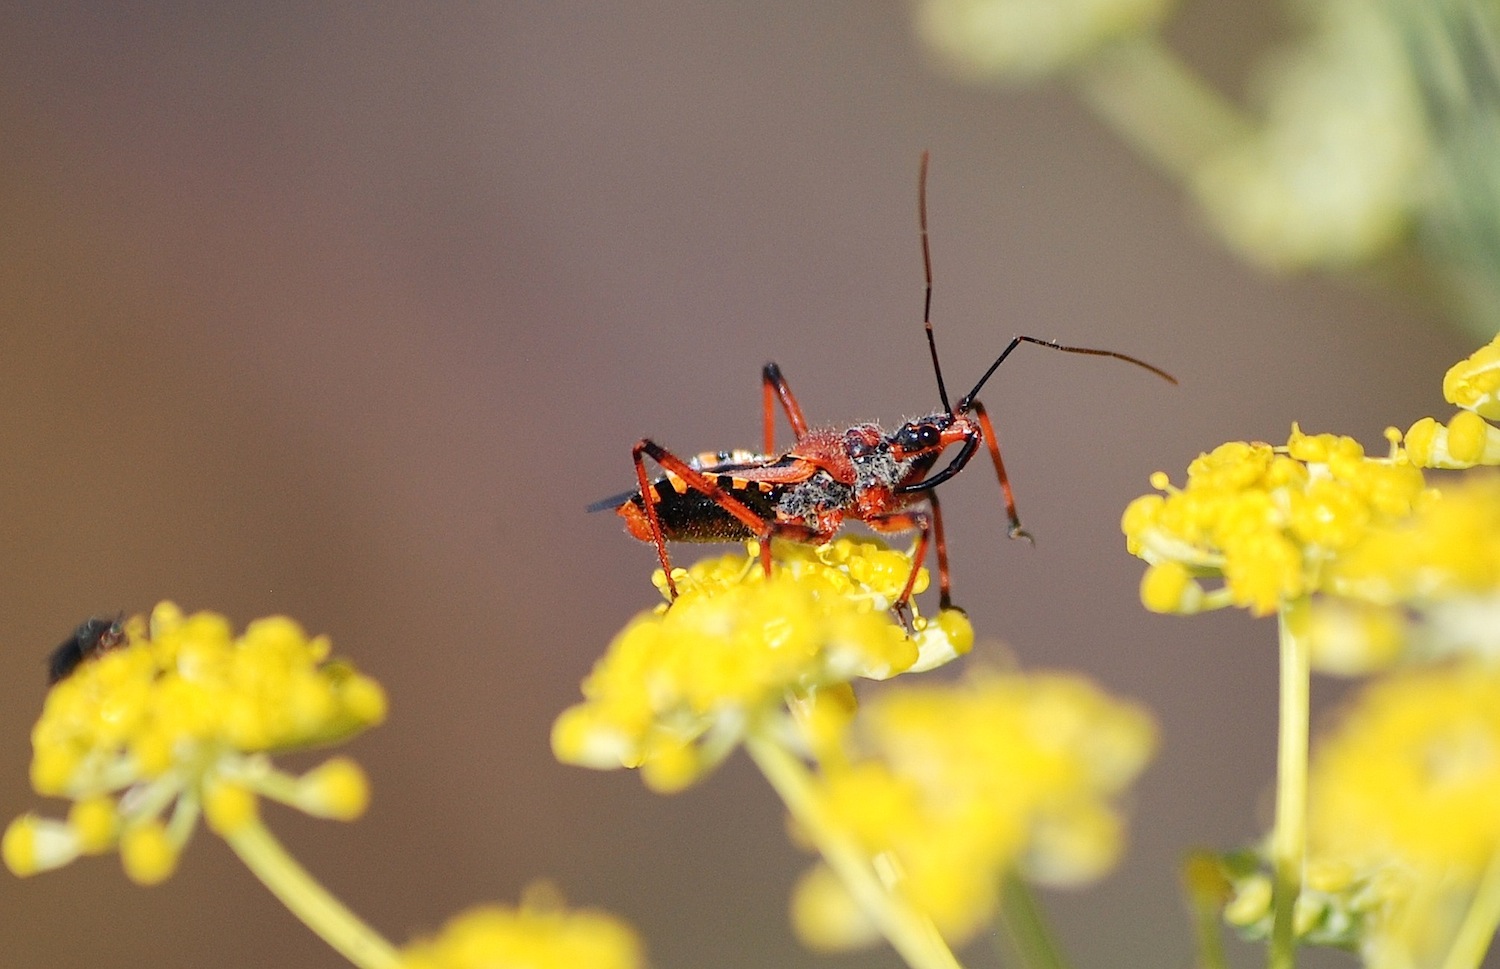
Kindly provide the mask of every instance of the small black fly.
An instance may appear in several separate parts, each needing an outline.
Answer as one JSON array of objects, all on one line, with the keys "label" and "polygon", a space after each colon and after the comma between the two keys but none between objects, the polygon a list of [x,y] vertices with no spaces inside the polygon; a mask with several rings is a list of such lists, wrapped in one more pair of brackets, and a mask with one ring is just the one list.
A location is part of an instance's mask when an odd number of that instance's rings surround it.
[{"label": "small black fly", "polygon": [[124,645],[127,639],[121,623],[121,618],[111,619],[90,618],[79,625],[70,636],[53,651],[48,661],[49,685],[54,684],[71,674],[82,662],[111,649]]}]

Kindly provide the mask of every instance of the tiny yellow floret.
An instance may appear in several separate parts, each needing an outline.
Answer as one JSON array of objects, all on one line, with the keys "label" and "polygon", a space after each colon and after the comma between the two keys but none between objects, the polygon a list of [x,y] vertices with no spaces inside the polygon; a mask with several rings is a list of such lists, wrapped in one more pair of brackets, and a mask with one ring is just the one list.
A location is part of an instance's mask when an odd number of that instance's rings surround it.
[{"label": "tiny yellow floret", "polygon": [[23,877],[64,865],[76,858],[79,853],[78,838],[68,826],[59,822],[27,814],[12,820],[0,842],[0,852],[7,867],[15,874]]},{"label": "tiny yellow floret", "polygon": [[68,825],[76,834],[81,852],[87,854],[100,854],[112,848],[118,835],[119,817],[114,799],[104,796],[96,796],[83,799],[74,803],[68,813]]},{"label": "tiny yellow floret", "polygon": [[1224,917],[1231,925],[1246,926],[1269,917],[1272,903],[1272,883],[1269,877],[1259,874],[1236,885],[1237,891],[1224,910]]},{"label": "tiny yellow floret", "polygon": [[1477,464],[1485,457],[1487,435],[1492,429],[1479,415],[1469,411],[1462,411],[1451,419],[1448,426],[1448,448],[1455,461],[1470,467]]},{"label": "tiny yellow floret", "polygon": [[828,867],[818,866],[805,871],[794,888],[790,907],[794,931],[807,948],[822,952],[841,952],[873,945],[881,939],[880,928],[850,894],[838,877]]},{"label": "tiny yellow floret", "polygon": [[1179,562],[1165,561],[1148,567],[1142,578],[1140,593],[1143,605],[1150,611],[1161,613],[1191,614],[1198,611],[1203,597],[1202,589],[1193,579],[1188,569]]},{"label": "tiny yellow floret", "polygon": [[1470,411],[1459,411],[1443,426],[1430,417],[1419,419],[1405,433],[1405,447],[1413,463],[1420,467],[1444,469],[1464,469],[1480,466],[1500,465],[1500,429],[1490,424],[1478,414]]},{"label": "tiny yellow floret", "polygon": [[298,781],[298,806],[308,813],[316,816],[348,821],[361,817],[369,805],[370,789],[368,777],[356,762],[346,757],[334,757],[305,774]]},{"label": "tiny yellow floret", "polygon": [[121,861],[127,876],[139,885],[148,886],[157,884],[168,878],[175,870],[179,857],[179,848],[171,840],[164,825],[154,820],[148,820],[124,831],[121,837],[120,846]]},{"label": "tiny yellow floret", "polygon": [[1448,370],[1443,380],[1443,396],[1451,403],[1486,419],[1500,419],[1500,335],[1494,340]]},{"label": "tiny yellow floret", "polygon": [[222,780],[211,780],[204,786],[203,803],[205,818],[212,829],[222,836],[231,836],[258,819],[258,805],[256,795],[243,784]]}]

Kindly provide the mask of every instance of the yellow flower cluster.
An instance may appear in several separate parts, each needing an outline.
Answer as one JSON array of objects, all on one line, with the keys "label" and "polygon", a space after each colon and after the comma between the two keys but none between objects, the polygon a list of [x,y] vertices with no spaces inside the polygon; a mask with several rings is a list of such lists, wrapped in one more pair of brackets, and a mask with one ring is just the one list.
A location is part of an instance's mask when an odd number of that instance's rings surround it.
[{"label": "yellow flower cluster", "polygon": [[1500,429],[1487,422],[1500,418],[1500,335],[1495,340],[1448,370],[1443,383],[1443,393],[1446,401],[1462,409],[1444,426],[1429,418],[1423,418],[1411,426],[1405,436],[1405,446],[1414,463],[1424,467],[1458,469],[1500,464]]},{"label": "yellow flower cluster", "polygon": [[1365,601],[1364,615],[1400,631],[1408,658],[1431,658],[1455,652],[1500,657],[1500,510],[1500,478],[1491,473],[1478,473],[1443,489],[1435,500],[1426,502],[1407,520],[1372,531],[1336,563],[1331,571],[1337,585],[1347,594]]},{"label": "yellow flower cluster", "polygon": [[640,767],[646,782],[657,790],[677,790],[692,783],[726,756],[760,716],[783,709],[787,699],[859,677],[883,679],[902,672],[931,668],[969,651],[974,637],[964,614],[952,609],[931,622],[916,616],[912,637],[889,614],[913,566],[910,557],[875,541],[844,538],[819,547],[784,541],[775,545],[777,567],[769,579],[763,575],[753,544],[748,553],[709,559],[674,575],[680,593],[675,603],[637,617],[617,636],[582,686],[585,702],[562,713],[553,727],[553,749],[560,761],[598,768]]},{"label": "yellow flower cluster", "polygon": [[1473,662],[1400,671],[1372,683],[1345,712],[1336,730],[1323,738],[1312,761],[1310,830],[1313,841],[1323,853],[1348,860],[1361,869],[1398,859],[1408,866],[1476,876],[1500,850],[1500,668]]},{"label": "yellow flower cluster", "polygon": [[346,819],[362,814],[369,795],[364,775],[352,761],[337,757],[298,778],[273,768],[267,754],[341,741],[383,720],[387,704],[380,686],[342,661],[328,662],[329,640],[311,639],[291,620],[281,617],[258,620],[236,638],[224,616],[205,612],[186,616],[172,603],[161,603],[148,620],[136,616],[124,623],[127,644],[86,661],[52,687],[33,733],[32,784],[39,793],[73,800],[66,822],[25,815],[12,822],[3,839],[4,861],[19,875],[64,865],[79,855],[119,850],[128,875],[140,883],[153,883],[168,877],[201,812],[221,834],[255,818],[257,793],[318,816]]},{"label": "yellow flower cluster", "polygon": [[[1042,883],[1073,884],[1098,878],[1115,862],[1122,845],[1122,821],[1111,801],[1138,775],[1154,750],[1155,728],[1147,713],[1132,704],[1110,698],[1081,677],[1053,673],[979,673],[958,685],[896,685],[861,709],[848,734],[845,757],[825,757],[817,792],[827,824],[852,834],[893,892],[930,918],[948,940],[962,943],[994,916],[1003,879],[1014,873]],[[876,929],[832,872],[820,864],[803,879],[794,898],[794,919],[805,941],[820,948],[843,948],[873,940]]]},{"label": "yellow flower cluster", "polygon": [[[1295,937],[1304,945],[1322,945],[1349,949],[1357,947],[1403,896],[1390,868],[1358,873],[1345,862],[1314,857],[1304,865],[1302,886],[1296,901],[1293,916]],[[1220,861],[1219,869],[1231,896],[1223,907],[1224,919],[1248,939],[1263,940],[1270,937],[1273,917],[1273,879],[1267,860],[1259,852],[1237,852]]]},{"label": "yellow flower cluster", "polygon": [[635,933],[625,923],[604,912],[592,910],[565,910],[559,905],[527,903],[518,908],[495,906],[478,907],[453,918],[435,938],[412,943],[400,953],[397,969],[584,969],[642,969],[645,965],[643,949]]},{"label": "yellow flower cluster", "polygon": [[[1304,434],[1295,425],[1286,446],[1231,441],[1191,462],[1185,487],[1172,489],[1163,473],[1153,475],[1152,484],[1164,493],[1138,497],[1126,510],[1122,523],[1129,550],[1151,564],[1142,582],[1142,601],[1152,611],[1190,613],[1234,604],[1256,615],[1269,615],[1287,603],[1328,588],[1328,563],[1362,538],[1370,527],[1406,517],[1426,493],[1423,475],[1395,449],[1389,458],[1369,458],[1353,438]],[[1222,588],[1205,590],[1200,579],[1222,577]]]},{"label": "yellow flower cluster", "polygon": [[[1151,563],[1141,587],[1149,608],[1183,613],[1230,604],[1282,615],[1283,660],[1302,651],[1319,670],[1362,674],[1404,664],[1364,689],[1317,747],[1306,786],[1282,774],[1279,790],[1301,787],[1307,794],[1286,812],[1307,822],[1307,842],[1286,850],[1281,826],[1270,839],[1272,860],[1250,851],[1223,858],[1222,870],[1233,892],[1224,916],[1251,937],[1358,948],[1373,969],[1477,965],[1500,917],[1500,660],[1500,476],[1485,471],[1426,483],[1420,467],[1461,468],[1500,463],[1500,431],[1486,422],[1500,417],[1500,343],[1498,339],[1449,370],[1443,394],[1463,411],[1444,427],[1426,418],[1402,436],[1392,428],[1390,457],[1373,460],[1350,439],[1294,433],[1285,447],[1231,443],[1195,460],[1183,490],[1169,489],[1163,474],[1152,480],[1166,494],[1137,498],[1123,518],[1130,549]],[[1300,879],[1290,925],[1274,926],[1273,885],[1285,884],[1287,869]],[[1199,580],[1222,576],[1223,588],[1205,591]],[[1306,724],[1307,708],[1282,711]],[[1307,749],[1305,735],[1291,738],[1292,749]]]},{"label": "yellow flower cluster", "polygon": [[1441,965],[1477,885],[1500,856],[1500,670],[1490,663],[1467,662],[1403,670],[1372,683],[1349,705],[1335,729],[1321,740],[1312,763],[1309,827],[1310,851],[1325,864],[1337,864],[1380,887],[1384,902],[1363,941],[1369,966]]}]

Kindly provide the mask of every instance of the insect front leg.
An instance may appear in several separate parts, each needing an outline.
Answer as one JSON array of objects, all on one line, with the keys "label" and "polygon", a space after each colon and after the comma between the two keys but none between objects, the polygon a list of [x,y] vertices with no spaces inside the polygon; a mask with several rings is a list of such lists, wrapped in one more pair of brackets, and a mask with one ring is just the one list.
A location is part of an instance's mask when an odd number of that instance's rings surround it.
[{"label": "insect front leg", "polygon": [[917,530],[918,536],[912,559],[912,569],[901,593],[892,609],[908,632],[912,631],[910,619],[910,602],[918,575],[930,544],[936,547],[940,601],[940,610],[952,609],[950,581],[946,543],[939,503],[935,493],[928,493],[929,508],[906,511],[869,519],[866,523],[876,531],[893,533]]},{"label": "insect front leg", "polygon": [[[952,602],[948,558],[943,522],[937,495],[935,491],[928,495],[930,508],[933,538],[935,546],[939,580],[940,610],[954,609]],[[915,582],[915,571],[909,580],[907,594],[910,595],[910,586]]]},{"label": "insect front leg", "polygon": [[[991,456],[1003,494],[1008,520],[1008,537],[1013,539],[1022,538],[1034,546],[1034,537],[1021,526],[1013,493],[998,445],[998,441],[984,405],[975,399],[969,403],[981,426],[987,446]],[[936,510],[936,501],[933,505]]]},{"label": "insect front leg", "polygon": [[774,446],[774,402],[779,399],[796,439],[800,440],[807,434],[807,424],[799,404],[776,363],[770,361],[763,369],[764,454],[770,456],[777,453]]},{"label": "insect front leg", "polygon": [[763,567],[768,576],[771,568],[770,541],[773,534],[795,530],[784,529],[776,522],[767,520],[699,470],[649,439],[642,439],[631,450],[641,500],[653,542],[656,546],[671,596],[675,600],[678,594],[667,548],[667,537],[657,510],[652,487],[645,470],[644,458],[649,457],[671,475],[676,476],[689,488],[702,494],[740,522],[760,541]]}]

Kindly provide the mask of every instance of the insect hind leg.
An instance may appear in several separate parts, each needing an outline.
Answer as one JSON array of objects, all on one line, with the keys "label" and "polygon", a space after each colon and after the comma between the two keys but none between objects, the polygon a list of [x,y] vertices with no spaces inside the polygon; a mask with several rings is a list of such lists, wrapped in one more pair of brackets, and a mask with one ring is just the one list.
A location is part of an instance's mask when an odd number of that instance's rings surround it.
[{"label": "insect hind leg", "polygon": [[644,459],[649,457],[671,475],[675,475],[690,488],[708,498],[743,524],[760,542],[763,568],[768,576],[771,568],[770,541],[773,534],[797,534],[797,528],[789,529],[763,517],[692,465],[649,439],[641,439],[632,449],[632,458],[643,507],[665,576],[671,597],[676,600],[678,593],[667,548],[666,535],[654,500],[651,484],[646,474]]},{"label": "insect hind leg", "polygon": [[807,433],[808,425],[798,402],[778,365],[772,361],[765,365],[762,372],[764,428],[764,454],[770,456],[775,453],[774,438],[774,404],[779,401],[791,427],[795,438],[800,441]]}]

